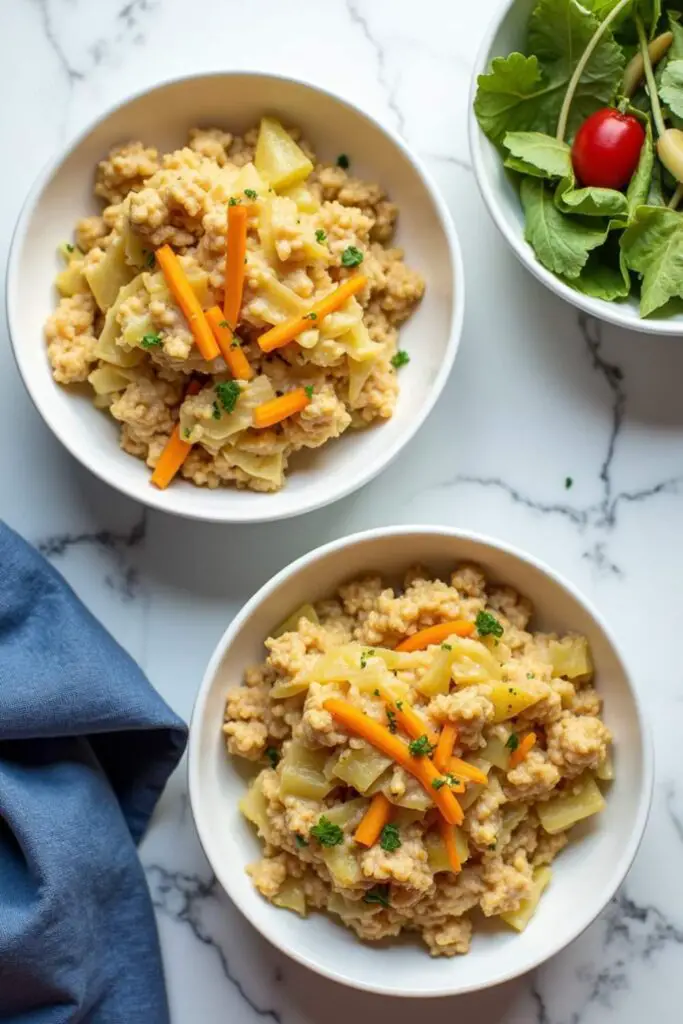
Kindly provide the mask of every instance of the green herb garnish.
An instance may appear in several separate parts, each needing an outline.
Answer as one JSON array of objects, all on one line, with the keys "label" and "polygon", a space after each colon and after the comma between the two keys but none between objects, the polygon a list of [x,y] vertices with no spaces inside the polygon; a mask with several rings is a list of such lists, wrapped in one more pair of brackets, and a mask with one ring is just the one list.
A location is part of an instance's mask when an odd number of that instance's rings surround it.
[{"label": "green herb garnish", "polygon": [[517,734],[513,732],[510,735],[505,745],[512,752],[516,751],[519,745],[519,738]]},{"label": "green herb garnish", "polygon": [[444,642],[440,645],[442,649],[448,651],[452,651],[452,645],[449,644],[445,642]]},{"label": "green herb garnish", "polygon": [[389,896],[389,887],[388,883],[383,885],[378,885],[367,891],[363,899],[365,903],[372,904],[379,904],[386,908],[390,907]]},{"label": "green herb garnish", "polygon": [[403,701],[401,700],[397,700],[396,699],[395,704],[399,711],[400,710],[402,709],[403,705]]},{"label": "green herb garnish", "polygon": [[73,244],[67,242],[65,245],[66,251],[69,253],[73,253],[75,248]]},{"label": "green herb garnish", "polygon": [[317,313],[316,313],[312,311],[311,312],[303,316],[303,319],[310,320],[316,320],[317,318]]},{"label": "green herb garnish", "polygon": [[439,791],[446,783],[446,779],[438,777],[433,779],[431,784],[433,789]]},{"label": "green herb garnish", "polygon": [[336,163],[340,168],[344,169],[348,169],[350,165],[350,161],[348,156],[342,152],[337,158]]},{"label": "green herb garnish", "polygon": [[380,697],[380,693],[379,689],[376,689],[373,691],[373,695],[377,697]]},{"label": "green herb garnish", "polygon": [[185,440],[189,440],[190,437],[192,432],[191,429],[186,427],[183,431],[183,436]]},{"label": "green herb garnish", "polygon": [[212,405],[212,416],[214,420],[221,420],[221,411],[218,403],[215,399]]},{"label": "green herb garnish", "polygon": [[147,350],[153,348],[158,347],[162,345],[162,338],[160,334],[155,332],[151,332],[144,335],[141,340],[140,344],[142,348]]},{"label": "green herb garnish", "polygon": [[317,824],[310,829],[310,833],[323,847],[333,847],[341,844],[344,839],[344,834],[341,828],[337,825],[333,823],[323,814]]},{"label": "green herb garnish", "polygon": [[155,253],[152,251],[148,253],[145,262],[147,267],[150,268],[154,267],[155,263]]},{"label": "green herb garnish", "polygon": [[315,232],[315,237],[317,242],[321,244],[326,241],[327,237],[326,233],[324,229],[317,229]]},{"label": "green herb garnish", "polygon": [[234,410],[241,393],[241,388],[239,383],[233,379],[232,381],[218,382],[215,386],[216,393],[224,411],[231,415]]},{"label": "green herb garnish", "polygon": [[480,636],[491,635],[499,639],[503,634],[504,630],[502,625],[494,615],[485,611],[481,611],[477,613],[475,625]]},{"label": "green herb garnish", "polygon": [[[367,660],[375,654],[374,649],[367,649],[362,651],[360,659],[360,665],[361,669],[365,668],[367,664]],[[311,392],[312,394],[312,387]]]},{"label": "green herb garnish", "polygon": [[349,246],[342,251],[341,262],[343,267],[355,267],[361,264],[363,260],[363,254],[356,246]]},{"label": "green herb garnish", "polygon": [[238,198],[234,197],[230,197],[229,202],[229,206],[233,206],[241,204],[241,200]]},{"label": "green herb garnish", "polygon": [[526,674],[526,678],[529,679],[534,679],[535,677],[535,673],[531,672],[529,672]]},{"label": "green herb garnish", "polygon": [[268,747],[265,752],[265,754],[268,759],[270,763],[272,768],[275,769],[279,763],[281,758],[281,754],[276,748],[272,747]]},{"label": "green herb garnish", "polygon": [[383,827],[380,836],[380,847],[386,851],[393,852],[402,846],[398,827],[392,824],[388,824]]},{"label": "green herb garnish", "polygon": [[388,728],[391,733],[395,734],[398,728],[396,720],[396,714],[390,709],[386,709],[387,722]]},{"label": "green herb garnish", "polygon": [[405,350],[399,350],[391,357],[391,363],[394,368],[398,369],[410,362],[410,357]]},{"label": "green herb garnish", "polygon": [[565,480],[565,489],[570,489],[573,485],[573,479],[570,477],[566,477]]},{"label": "green herb garnish", "polygon": [[295,840],[297,847],[301,848],[305,847],[309,845],[307,839],[303,836],[297,833],[295,836]]},{"label": "green herb garnish", "polygon": [[309,399],[312,399],[314,391],[314,389],[313,385],[308,385],[306,386],[305,386],[304,390],[306,394]]},{"label": "green herb garnish", "polygon": [[254,190],[249,188],[245,188],[244,191],[245,196],[251,200],[255,200],[257,197],[257,192]]},{"label": "green herb garnish", "polygon": [[409,744],[409,750],[411,755],[416,757],[421,756],[429,756],[435,748],[435,745],[430,743],[426,733],[417,738],[412,740]]}]

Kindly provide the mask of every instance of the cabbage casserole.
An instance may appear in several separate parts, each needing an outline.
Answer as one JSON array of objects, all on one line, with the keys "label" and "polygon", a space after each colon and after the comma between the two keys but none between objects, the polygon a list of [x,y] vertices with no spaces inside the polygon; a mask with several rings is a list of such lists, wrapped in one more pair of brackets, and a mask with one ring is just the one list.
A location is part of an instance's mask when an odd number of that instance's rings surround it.
[{"label": "cabbage casserole", "polygon": [[328,910],[366,941],[417,932],[433,956],[467,953],[477,917],[497,918],[519,932],[527,926],[551,878],[551,863],[568,841],[571,827],[604,809],[601,787],[612,779],[611,734],[601,719],[601,701],[594,687],[590,652],[584,636],[531,632],[531,603],[507,586],[491,585],[476,565],[460,565],[446,582],[419,568],[409,571],[402,590],[390,589],[379,576],[366,576],[340,587],[335,597],[302,607],[264,641],[269,654],[263,663],[246,671],[244,683],[228,691],[223,732],[229,753],[252,761],[259,769],[240,805],[263,844],[263,858],[247,868],[254,884],[270,902],[304,916],[311,910]]},{"label": "cabbage casserole", "polygon": [[178,474],[200,486],[234,485],[258,491],[277,491],[296,452],[319,447],[347,431],[391,418],[398,395],[397,371],[410,357],[398,348],[398,327],[412,312],[425,290],[421,276],[404,265],[402,250],[390,246],[398,211],[379,185],[354,178],[344,153],[332,164],[318,162],[309,144],[269,116],[237,138],[218,128],[192,129],[186,146],[164,155],[136,140],[114,149],[97,167],[95,194],[107,204],[100,215],[84,217],[76,226],[74,242],[60,247],[65,265],[55,279],[60,303],[45,325],[48,354],[56,381],[63,384],[90,383],[95,404],[120,423],[120,446],[155,470],[152,481],[163,488]]}]

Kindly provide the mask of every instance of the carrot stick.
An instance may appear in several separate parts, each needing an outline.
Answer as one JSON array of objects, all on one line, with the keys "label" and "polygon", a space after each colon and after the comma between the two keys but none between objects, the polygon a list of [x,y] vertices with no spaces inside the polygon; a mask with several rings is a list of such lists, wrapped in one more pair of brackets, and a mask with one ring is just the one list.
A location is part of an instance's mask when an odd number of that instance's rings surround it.
[{"label": "carrot stick", "polygon": [[367,282],[367,276],[360,274],[356,274],[346,280],[335,289],[312,306],[307,314],[290,318],[271,328],[259,337],[258,341],[262,351],[269,352],[287,344],[303,331],[315,326],[326,316],[337,310],[352,296],[362,289]]},{"label": "carrot stick", "polygon": [[402,728],[412,739],[416,739],[423,735],[427,736],[431,745],[435,746],[438,742],[439,736],[429,728],[428,724],[414,709],[407,701],[401,700],[397,701],[389,689],[379,683],[377,688],[381,696]]},{"label": "carrot stick", "polygon": [[451,870],[456,874],[461,871],[461,863],[458,855],[455,837],[455,832],[453,826],[440,814],[438,824],[439,830],[445,845]]},{"label": "carrot stick", "polygon": [[451,757],[449,764],[449,772],[457,777],[466,779],[469,781],[484,785],[488,785],[488,779],[485,773],[479,769],[465,761],[457,757]]},{"label": "carrot stick", "polygon": [[[151,478],[151,482],[160,489],[165,489],[173,479],[183,464],[192,446],[191,443],[185,441],[180,437],[179,426],[176,425],[160,456]],[[192,381],[186,390],[185,396],[198,394],[202,386],[196,381]]]},{"label": "carrot stick", "polygon": [[221,352],[234,378],[242,380],[249,380],[253,378],[254,372],[242,350],[239,343],[219,307],[216,305],[207,310],[205,315],[210,325]]},{"label": "carrot stick", "polygon": [[457,726],[452,722],[447,721],[444,725],[439,735],[436,750],[433,758],[435,766],[440,772],[444,773],[449,770],[449,763],[453,753],[453,749],[457,736]]},{"label": "carrot stick", "polygon": [[373,846],[377,841],[385,825],[389,822],[393,806],[383,793],[378,792],[373,797],[369,807],[359,825],[354,835],[354,840],[358,843],[367,847]]},{"label": "carrot stick", "polygon": [[523,738],[516,749],[510,754],[509,765],[510,769],[517,767],[526,757],[536,743],[537,739],[535,732],[529,732]]},{"label": "carrot stick", "polygon": [[225,274],[224,317],[234,331],[237,327],[242,301],[245,271],[247,232],[247,210],[245,206],[237,204],[228,205]]},{"label": "carrot stick", "polygon": [[169,288],[185,316],[199,351],[204,359],[209,361],[220,355],[218,346],[199,302],[188,280],[176,255],[167,243],[156,250],[155,255]]},{"label": "carrot stick", "polygon": [[431,761],[425,757],[414,757],[410,754],[407,744],[347,701],[330,697],[324,704],[325,709],[351,732],[363,738],[373,746],[400,765],[418,780],[448,821],[452,824],[460,824],[464,817],[463,811],[445,781],[437,788],[432,787],[433,781],[442,779]]},{"label": "carrot stick", "polygon": [[310,398],[304,388],[298,388],[281,396],[257,406],[253,411],[252,423],[255,428],[266,428],[274,425],[302,410],[310,403]]},{"label": "carrot stick", "polygon": [[464,620],[456,620],[448,622],[440,623],[423,629],[408,637],[396,646],[395,650],[405,652],[420,650],[432,645],[439,644],[454,634],[461,637],[470,636],[474,631],[474,624]]}]

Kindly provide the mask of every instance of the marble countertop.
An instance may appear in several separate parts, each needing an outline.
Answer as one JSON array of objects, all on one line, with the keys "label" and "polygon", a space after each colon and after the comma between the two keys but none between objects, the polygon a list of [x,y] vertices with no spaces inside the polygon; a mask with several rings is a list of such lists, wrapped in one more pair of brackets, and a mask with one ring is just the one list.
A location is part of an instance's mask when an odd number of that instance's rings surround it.
[{"label": "marble countertop", "polygon": [[[419,7],[406,0],[258,0],[248,5],[230,0],[13,0],[0,37],[0,67],[7,96],[0,115],[5,152],[0,203],[0,259],[4,266],[11,230],[29,182],[62,143],[107,106],[163,77],[229,66],[274,70],[309,78],[352,99],[398,130],[428,163],[452,211],[463,246],[467,279],[467,309],[463,341],[453,374],[434,413],[397,463],[364,490],[325,510],[275,525],[219,528],[146,512],[97,481],[71,459],[43,425],[20,384],[1,322],[0,385],[6,439],[0,451],[0,514],[44,552],[139,663],[176,710],[187,718],[207,657],[235,610],[275,571],[311,547],[358,529],[389,523],[445,523],[492,534],[553,564],[598,603],[624,645],[651,716],[658,760],[653,809],[644,844],[623,890],[585,935],[537,973],[484,994],[430,1003],[432,1024],[460,1018],[487,1024],[639,1024],[644,1018],[672,1020],[671,1008],[683,1002],[683,780],[680,767],[683,673],[675,645],[683,591],[683,455],[683,343],[630,334],[588,319],[546,292],[504,247],[481,202],[470,167],[465,127],[470,70],[483,29],[499,0],[423,0]],[[165,794],[141,851],[158,915],[174,1024],[215,1024],[371,1022],[389,1014],[394,1024],[413,1022],[417,1006],[341,989],[285,959],[255,933],[217,888],[197,843],[181,769]]]}]

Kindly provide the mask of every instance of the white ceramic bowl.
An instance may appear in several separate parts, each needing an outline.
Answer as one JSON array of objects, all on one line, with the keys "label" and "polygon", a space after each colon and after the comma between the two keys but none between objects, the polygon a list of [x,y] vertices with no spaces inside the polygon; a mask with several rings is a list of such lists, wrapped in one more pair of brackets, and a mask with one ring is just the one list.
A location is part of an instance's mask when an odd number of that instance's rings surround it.
[{"label": "white ceramic bowl", "polygon": [[683,312],[668,316],[639,318],[638,299],[632,296],[622,302],[610,302],[585,295],[567,285],[540,263],[531,247],[524,239],[524,216],[517,187],[504,167],[500,154],[480,129],[473,108],[477,87],[477,77],[489,70],[492,59],[516,51],[524,51],[528,18],[537,0],[504,0],[487,31],[476,60],[471,84],[469,112],[469,136],[474,171],[482,196],[497,227],[518,258],[537,279],[562,298],[596,318],[640,332],[658,335],[680,335],[683,331]]},{"label": "white ceramic bowl", "polygon": [[[199,691],[191,723],[189,746],[189,786],[191,803],[200,840],[216,876],[236,905],[262,934],[289,956],[331,979],[361,989],[398,996],[441,996],[463,993],[495,985],[537,967],[577,937],[603,909],[627,873],[641,840],[651,799],[653,760],[649,737],[631,680],[616,644],[598,613],[566,581],[531,557],[492,540],[448,528],[395,527],[351,536],[313,551],[279,573],[249,601],[228,628],[212,656]],[[605,701],[605,718],[615,737],[616,779],[609,791],[606,810],[567,847],[555,863],[553,879],[530,926],[520,935],[500,929],[478,933],[466,958],[432,959],[416,940],[371,946],[331,918],[315,912],[305,921],[268,903],[255,891],[244,867],[259,857],[259,842],[237,808],[246,786],[239,759],[227,758],[221,731],[226,692],[240,683],[244,668],[264,658],[263,641],[273,627],[302,603],[330,595],[340,583],[372,570],[398,581],[408,565],[418,561],[437,572],[447,572],[460,560],[478,561],[492,578],[513,585],[535,602],[537,628],[580,631],[589,638],[597,670],[597,685]]]},{"label": "white ceramic bowl", "polygon": [[[196,519],[229,522],[278,520],[320,507],[355,490],[379,473],[412,437],[430,411],[448,378],[460,339],[464,307],[464,279],[459,244],[447,208],[424,168],[398,137],[351,104],[319,88],[277,76],[242,72],[205,75],[169,82],[131,98],[90,126],[44,171],[28,197],[14,235],[8,268],[7,301],[10,335],[20,373],[36,407],[54,433],[83,465],[125,494],[152,507]],[[150,485],[150,469],[118,448],[118,424],[94,407],[85,387],[79,395],[56,384],[52,379],[43,336],[44,321],[56,303],[53,281],[58,267],[56,246],[71,236],[77,218],[99,210],[91,191],[96,163],[116,144],[137,137],[166,151],[184,144],[190,126],[219,125],[237,133],[257,123],[263,112],[275,113],[287,123],[301,126],[321,158],[333,161],[340,152],[351,154],[354,174],[383,184],[400,209],[397,242],[406,249],[408,262],[423,273],[428,284],[423,303],[401,332],[401,347],[408,350],[412,360],[401,372],[401,394],[393,418],[371,430],[352,432],[297,461],[285,488],[275,495],[225,488],[210,492],[179,479],[164,493]]]}]

